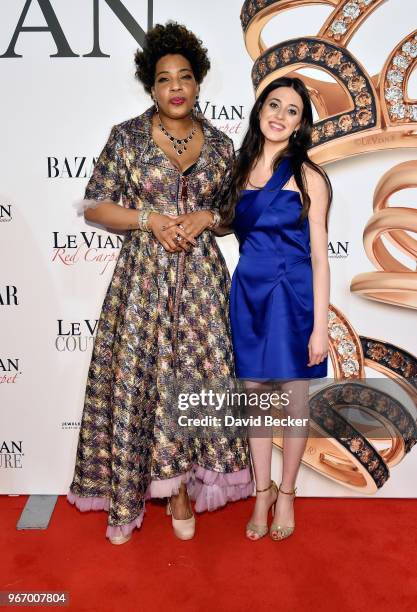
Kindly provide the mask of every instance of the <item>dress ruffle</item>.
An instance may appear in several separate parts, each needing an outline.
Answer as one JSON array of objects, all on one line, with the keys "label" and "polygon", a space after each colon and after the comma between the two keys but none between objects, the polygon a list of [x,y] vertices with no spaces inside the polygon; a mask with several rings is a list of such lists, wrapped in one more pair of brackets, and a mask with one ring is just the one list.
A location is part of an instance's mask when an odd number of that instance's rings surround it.
[{"label": "dress ruffle", "polygon": [[[182,483],[186,484],[190,499],[195,502],[195,512],[213,511],[225,505],[230,501],[237,501],[253,494],[254,486],[249,467],[233,473],[222,473],[208,470],[200,466],[194,466],[191,470],[181,475],[168,479],[152,481],[146,494],[145,499],[170,497],[177,494]],[[93,510],[109,510],[110,502],[108,497],[83,497],[75,494],[70,491],[67,496],[67,500],[82,512]],[[142,523],[145,512],[145,507],[140,515],[125,525],[114,526],[108,525],[106,533],[106,537],[126,536],[132,532],[135,527],[140,528]]]},{"label": "dress ruffle", "polygon": [[82,216],[87,209],[92,208],[96,208],[101,205],[105,201],[109,201],[109,199],[105,200],[84,199],[79,201],[78,201],[73,204],[74,209],[76,210],[77,216]]},{"label": "dress ruffle", "polygon": [[196,512],[213,511],[231,501],[237,501],[253,494],[254,486],[249,467],[237,472],[229,473],[221,473],[208,470],[198,465],[194,471],[194,477],[187,487],[190,497],[195,503],[195,508]]}]

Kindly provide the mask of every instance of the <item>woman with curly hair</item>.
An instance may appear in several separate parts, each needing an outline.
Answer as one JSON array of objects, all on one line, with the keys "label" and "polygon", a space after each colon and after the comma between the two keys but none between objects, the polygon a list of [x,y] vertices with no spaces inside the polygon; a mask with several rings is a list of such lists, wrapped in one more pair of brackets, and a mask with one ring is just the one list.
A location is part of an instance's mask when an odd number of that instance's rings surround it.
[{"label": "woman with curly hair", "polygon": [[114,545],[129,541],[133,528],[141,526],[147,498],[167,496],[175,534],[183,540],[194,537],[195,521],[189,499],[195,500],[195,511],[211,510],[251,494],[253,488],[246,440],[225,435],[188,435],[175,426],[178,413],[176,390],[230,378],[234,373],[228,314],[228,272],[213,232],[221,219],[219,208],[226,190],[234,154],[232,141],[194,110],[201,83],[210,66],[206,50],[192,32],[175,22],[155,26],[146,36],[143,50],[136,53],[136,75],[153,99],[153,106],[141,115],[113,127],[85,191],[85,219],[126,234],[102,308],[89,372],[74,475],[67,499],[81,510],[102,509],[109,510],[107,536]]}]

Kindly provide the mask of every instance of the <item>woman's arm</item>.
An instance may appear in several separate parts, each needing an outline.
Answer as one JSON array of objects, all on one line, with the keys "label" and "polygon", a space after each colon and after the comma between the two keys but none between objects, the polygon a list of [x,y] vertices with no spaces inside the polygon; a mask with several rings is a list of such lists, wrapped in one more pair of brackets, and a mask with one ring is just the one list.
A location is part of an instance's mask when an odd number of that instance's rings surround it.
[{"label": "woman's arm", "polygon": [[124,230],[133,230],[139,228],[139,210],[124,208],[112,201],[108,200],[104,200],[93,207],[86,208],[84,212],[84,218],[86,220],[113,230],[119,231]]},{"label": "woman's arm", "polygon": [[113,126],[107,141],[97,160],[92,174],[85,190],[85,199],[84,218],[89,221],[117,231],[139,228],[139,218],[138,211],[122,207],[118,203],[121,198],[126,178],[126,174],[123,153],[123,134],[118,126]]},{"label": "woman's arm", "polygon": [[314,325],[309,344],[309,350],[310,358],[308,366],[320,363],[327,356],[328,348],[328,310],[330,295],[330,269],[328,259],[328,235],[326,227],[326,216],[328,204],[328,193],[326,183],[322,176],[307,166],[305,171],[311,203],[308,216],[310,231],[311,256],[313,276],[314,310]]}]

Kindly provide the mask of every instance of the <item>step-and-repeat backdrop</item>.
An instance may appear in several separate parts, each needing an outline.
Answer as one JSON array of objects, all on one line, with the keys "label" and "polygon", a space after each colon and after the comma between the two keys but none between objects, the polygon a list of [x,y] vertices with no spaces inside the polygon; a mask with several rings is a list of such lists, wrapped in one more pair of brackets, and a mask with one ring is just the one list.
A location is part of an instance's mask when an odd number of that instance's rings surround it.
[{"label": "step-and-repeat backdrop", "polygon": [[[149,25],[173,19],[188,26],[206,43],[213,66],[201,89],[201,112],[240,146],[255,93],[275,77],[298,72],[309,86],[315,107],[314,158],[325,165],[334,187],[328,246],[332,277],[329,329],[331,360],[329,375],[346,383],[340,391],[321,391],[311,403],[316,430],[329,434],[329,444],[308,442],[298,482],[301,495],[417,497],[416,401],[417,305],[416,241],[417,133],[417,16],[413,0],[253,0],[170,1],[166,0],[2,0],[0,7],[1,134],[0,161],[0,493],[65,493],[71,480],[88,367],[100,309],[123,238],[86,223],[73,206],[81,199],[96,158],[108,136],[111,126],[143,112],[152,103],[134,78],[133,56]],[[218,241],[232,273],[239,253],[234,237]],[[275,439],[273,472],[281,466],[280,440]],[[372,422],[385,429],[387,435],[372,439]]]}]

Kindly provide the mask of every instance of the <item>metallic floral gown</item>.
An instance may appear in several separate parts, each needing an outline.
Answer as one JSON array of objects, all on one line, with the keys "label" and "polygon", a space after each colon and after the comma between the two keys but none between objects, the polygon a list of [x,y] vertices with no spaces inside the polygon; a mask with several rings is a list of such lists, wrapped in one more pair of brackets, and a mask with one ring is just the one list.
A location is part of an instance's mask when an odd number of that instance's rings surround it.
[{"label": "metallic floral gown", "polygon": [[[173,387],[179,382],[180,391],[204,381],[227,379],[234,374],[228,314],[229,275],[212,231],[206,230],[197,238],[197,245],[188,253],[167,253],[150,232],[127,231],[102,308],[89,371],[73,481],[67,498],[81,510],[106,509],[108,513],[107,537],[125,535],[142,523],[146,498],[171,496],[184,481],[197,511],[210,510],[252,494],[253,487],[246,439],[223,432],[185,435],[175,425],[178,408]],[[199,159],[189,174],[181,175],[153,140],[151,133],[152,107],[140,116],[114,127],[96,164],[85,194],[85,206],[97,206],[104,200],[121,201],[127,208],[146,209],[174,215],[218,206],[227,187],[234,147],[229,138],[202,119],[205,140]]]}]

